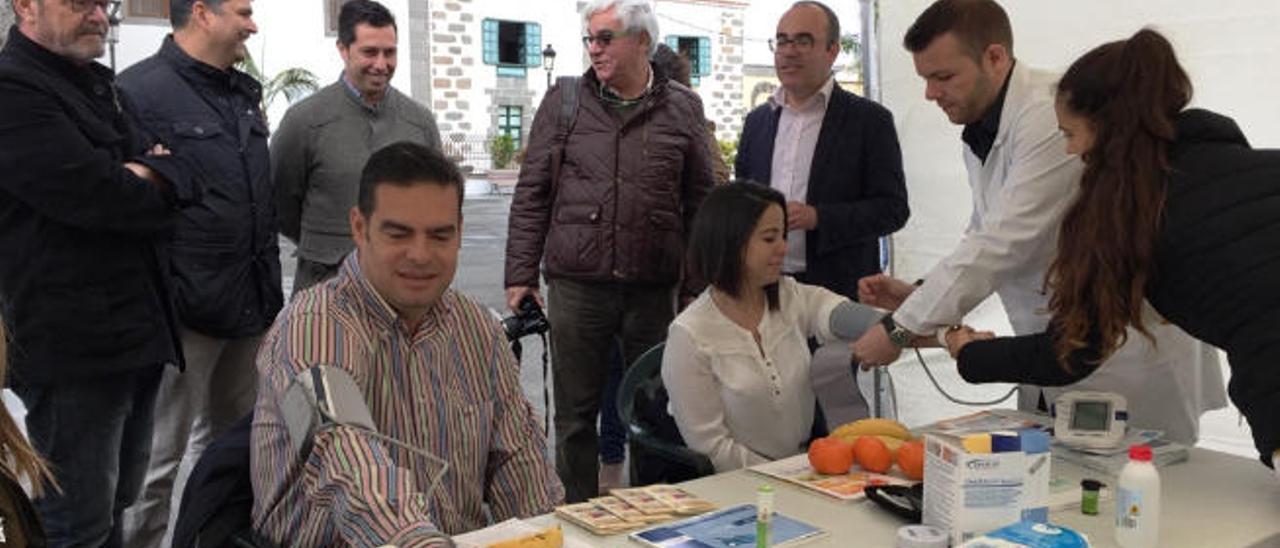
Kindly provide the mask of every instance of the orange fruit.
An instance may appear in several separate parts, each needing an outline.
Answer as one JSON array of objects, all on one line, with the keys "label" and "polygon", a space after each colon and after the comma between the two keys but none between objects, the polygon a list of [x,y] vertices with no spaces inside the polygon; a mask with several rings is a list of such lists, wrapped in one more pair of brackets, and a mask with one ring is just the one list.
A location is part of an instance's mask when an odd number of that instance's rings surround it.
[{"label": "orange fruit", "polygon": [[925,456],[923,443],[919,441],[911,441],[903,444],[898,450],[896,459],[899,467],[908,478],[914,480],[922,480],[924,475],[924,462]]},{"label": "orange fruit", "polygon": [[893,463],[893,455],[883,441],[874,436],[860,436],[854,446],[854,454],[859,465],[867,471],[878,473],[888,472]]},{"label": "orange fruit", "polygon": [[814,470],[823,474],[842,474],[848,472],[853,463],[853,448],[850,444],[840,439],[832,437],[825,437],[817,439],[810,443],[808,450],[809,461]]}]

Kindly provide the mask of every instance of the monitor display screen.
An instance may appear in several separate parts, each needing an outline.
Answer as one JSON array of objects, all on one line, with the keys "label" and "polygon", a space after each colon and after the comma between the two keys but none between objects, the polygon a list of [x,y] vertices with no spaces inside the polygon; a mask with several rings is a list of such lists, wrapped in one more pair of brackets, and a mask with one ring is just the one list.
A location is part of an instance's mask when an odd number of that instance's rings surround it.
[{"label": "monitor display screen", "polygon": [[1111,402],[1099,401],[1078,401],[1073,404],[1071,429],[1081,431],[1105,431],[1109,430],[1111,411]]}]

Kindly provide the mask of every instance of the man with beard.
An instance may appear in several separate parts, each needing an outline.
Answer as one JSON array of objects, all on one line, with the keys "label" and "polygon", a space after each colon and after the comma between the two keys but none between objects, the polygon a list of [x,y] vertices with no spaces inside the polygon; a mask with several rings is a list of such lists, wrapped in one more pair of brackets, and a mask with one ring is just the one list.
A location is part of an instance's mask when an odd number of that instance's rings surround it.
[{"label": "man with beard", "polygon": [[346,212],[356,203],[357,183],[361,170],[371,152],[396,141],[412,141],[439,150],[441,142],[433,116],[425,107],[390,86],[397,59],[397,28],[393,15],[381,4],[372,0],[355,0],[344,4],[339,14],[337,48],[346,66],[338,81],[293,106],[286,113],[271,142],[272,171],[276,189],[280,232],[298,245],[296,277],[293,288],[294,293],[335,275],[344,256],[353,248]]},{"label": "man with beard", "polygon": [[208,443],[252,410],[256,385],[254,359],[261,337],[282,305],[281,277],[265,123],[261,112],[261,84],[232,66],[246,57],[245,42],[256,31],[251,0],[180,0],[170,3],[173,34],[165,38],[158,53],[126,70],[119,78],[121,90],[136,107],[132,113],[146,139],[196,160],[193,176],[200,177],[207,191],[200,205],[180,213],[168,251],[186,368],[165,370],[157,398],[151,460],[141,497],[124,515],[125,542],[130,546],[145,547],[171,545],[167,531],[176,514],[188,473]]},{"label": "man with beard", "polygon": [[12,0],[17,21],[0,56],[0,258],[0,311],[11,328],[9,384],[27,406],[26,426],[34,448],[47,459],[61,487],[35,501],[51,546],[121,546],[121,513],[138,492],[150,451],[154,397],[165,364],[181,362],[176,321],[156,245],[172,227],[175,208],[198,200],[201,191],[184,152],[173,153],[136,138],[115,89],[111,70],[93,61],[102,55],[108,27],[107,0]]}]

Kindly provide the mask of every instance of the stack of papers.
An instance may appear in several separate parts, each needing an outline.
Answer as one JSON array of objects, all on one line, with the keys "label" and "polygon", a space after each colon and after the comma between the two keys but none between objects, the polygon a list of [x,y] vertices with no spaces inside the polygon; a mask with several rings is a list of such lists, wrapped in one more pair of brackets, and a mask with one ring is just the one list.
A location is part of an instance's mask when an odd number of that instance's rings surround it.
[{"label": "stack of papers", "polygon": [[1051,448],[1053,456],[1092,470],[1117,476],[1128,461],[1128,449],[1131,445],[1146,444],[1152,448],[1152,462],[1155,466],[1160,467],[1185,461],[1190,457],[1187,446],[1164,439],[1162,431],[1130,428],[1124,437],[1116,447],[1108,448],[1077,448],[1055,441]]}]

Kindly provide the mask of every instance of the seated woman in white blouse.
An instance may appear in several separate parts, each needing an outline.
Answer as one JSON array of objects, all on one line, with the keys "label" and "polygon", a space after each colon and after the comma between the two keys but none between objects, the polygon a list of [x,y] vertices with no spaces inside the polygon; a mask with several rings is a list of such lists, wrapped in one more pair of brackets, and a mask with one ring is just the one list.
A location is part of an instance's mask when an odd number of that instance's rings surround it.
[{"label": "seated woman in white blouse", "polygon": [[[695,217],[689,243],[689,257],[693,270],[711,285],[672,322],[663,356],[662,375],[676,423],[688,447],[708,456],[718,473],[785,457],[804,451],[814,421],[815,395],[810,383],[810,336],[824,343],[835,339],[854,340],[881,317],[881,312],[858,304],[824,288],[803,284],[780,274],[786,248],[785,198],[775,189],[748,182],[717,187],[708,195]],[[832,335],[833,325],[840,336]]]}]

